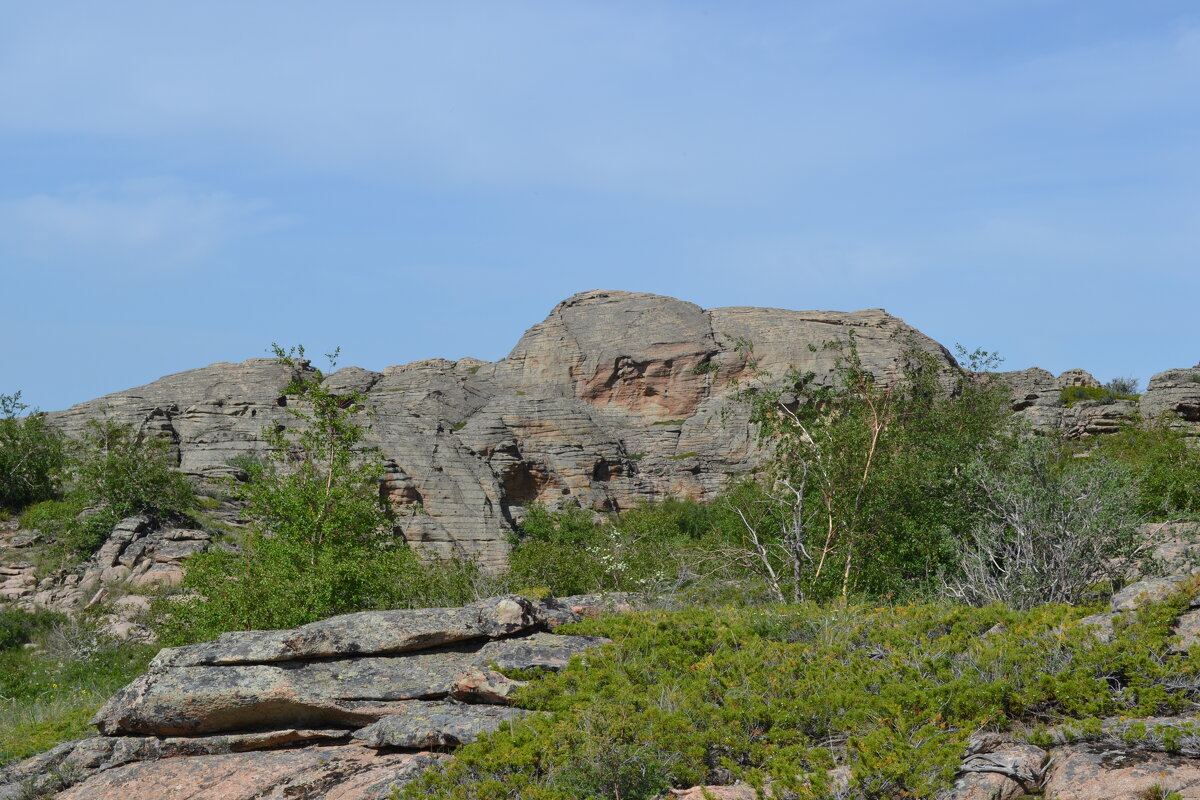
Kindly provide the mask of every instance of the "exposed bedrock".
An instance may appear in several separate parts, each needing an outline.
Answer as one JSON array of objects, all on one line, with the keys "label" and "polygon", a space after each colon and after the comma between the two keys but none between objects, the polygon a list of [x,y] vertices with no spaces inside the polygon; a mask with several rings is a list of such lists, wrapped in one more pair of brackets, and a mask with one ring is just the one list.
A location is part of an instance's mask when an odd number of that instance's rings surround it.
[{"label": "exposed bedrock", "polygon": [[[733,400],[730,382],[750,377],[744,343],[752,343],[756,365],[781,377],[791,366],[829,380],[838,355],[825,342],[846,342],[853,331],[863,365],[881,379],[896,373],[904,349],[913,345],[936,356],[948,377],[959,368],[942,346],[879,309],[848,313],[736,307],[709,310],[665,296],[615,291],[589,291],[568,298],[523,336],[509,356],[497,362],[432,359],[375,371],[346,367],[327,377],[331,388],[366,393],[369,410],[361,419],[387,460],[386,490],[404,511],[397,527],[409,541],[443,555],[467,554],[494,568],[507,560],[508,534],[532,501],[557,506],[574,501],[595,509],[622,509],[642,500],[674,496],[710,499],[731,476],[753,467],[758,456],[746,411]],[[288,412],[288,370],[270,358],[222,363],[165,377],[145,386],[110,395],[49,415],[53,424],[79,435],[89,420],[108,416],[170,441],[183,471],[208,479],[232,473],[231,460],[261,453],[263,427],[298,424]]]},{"label": "exposed bedrock", "polygon": [[[494,568],[506,563],[509,533],[533,501],[553,507],[572,502],[600,510],[626,508],[640,500],[673,496],[707,500],[722,489],[729,477],[752,469],[760,458],[746,408],[735,400],[733,385],[761,369],[780,379],[792,368],[829,382],[840,354],[826,343],[847,343],[853,334],[861,364],[881,381],[896,376],[906,350],[914,347],[934,356],[948,385],[961,369],[944,347],[881,309],[841,312],[739,307],[710,309],[656,294],[590,290],[563,301],[521,337],[509,356],[497,362],[431,359],[376,371],[345,367],[326,379],[334,390],[364,392],[368,408],[361,420],[388,462],[385,490],[403,511],[397,529],[411,542],[443,555],[466,554]],[[298,424],[288,412],[288,370],[270,358],[222,363],[165,377],[145,386],[102,397],[50,415],[53,424],[78,435],[89,420],[107,417],[130,423],[170,442],[183,471],[206,479],[229,474],[236,457],[261,454],[263,427]],[[1055,376],[1037,368],[1004,374],[1013,388],[1013,408],[1036,428],[1083,436],[1115,430],[1131,413],[1166,414],[1188,432],[1200,427],[1200,368],[1159,373],[1138,401],[1062,403],[1063,387],[1100,385],[1081,369]]]}]

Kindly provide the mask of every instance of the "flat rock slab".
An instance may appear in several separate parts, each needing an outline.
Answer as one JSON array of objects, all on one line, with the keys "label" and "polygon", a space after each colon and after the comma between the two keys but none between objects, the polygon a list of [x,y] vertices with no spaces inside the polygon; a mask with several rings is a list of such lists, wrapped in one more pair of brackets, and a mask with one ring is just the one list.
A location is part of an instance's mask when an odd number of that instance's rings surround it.
[{"label": "flat rock slab", "polygon": [[372,748],[430,749],[459,746],[473,742],[482,734],[496,731],[503,723],[517,719],[532,712],[502,706],[470,705],[460,703],[413,701],[406,704],[396,713],[353,733],[353,738]]},{"label": "flat rock slab", "polygon": [[56,796],[58,800],[265,800],[383,800],[394,786],[403,785],[443,757],[427,753],[404,753],[382,754],[362,746],[346,745],[263,752],[172,758],[130,764],[100,772]]},{"label": "flat rock slab", "polygon": [[151,668],[198,666],[258,664],[310,659],[391,654],[428,649],[470,640],[502,637],[533,630],[547,623],[547,615],[543,608],[522,597],[510,596],[484,600],[462,608],[373,611],[341,615],[289,630],[242,631],[223,634],[213,641],[180,648],[164,649],[154,660]]},{"label": "flat rock slab", "polygon": [[459,676],[470,670],[494,665],[501,669],[563,669],[572,657],[609,640],[603,638],[536,633],[526,637],[464,644],[398,655],[232,666],[196,666],[155,668],[120,691],[98,713],[93,722],[104,735],[191,736],[223,732],[262,729],[334,727],[359,728],[396,712],[396,701],[443,698],[451,693]]},{"label": "flat rock slab", "polygon": [[1181,794],[1185,799],[1200,798],[1200,761],[1183,757],[1112,746],[1093,745],[1061,748],[1054,751],[1055,758],[1044,785],[1045,800],[1145,800],[1156,787]]}]

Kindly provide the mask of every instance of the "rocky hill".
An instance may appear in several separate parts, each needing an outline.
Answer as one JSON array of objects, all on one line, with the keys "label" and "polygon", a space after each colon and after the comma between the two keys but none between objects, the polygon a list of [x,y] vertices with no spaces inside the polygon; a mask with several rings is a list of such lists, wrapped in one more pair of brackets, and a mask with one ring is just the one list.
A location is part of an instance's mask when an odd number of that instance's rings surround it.
[{"label": "rocky hill", "polygon": [[[757,367],[781,375],[793,366],[829,379],[838,354],[822,344],[847,341],[852,331],[864,366],[881,379],[895,373],[903,350],[913,345],[935,356],[948,378],[959,368],[946,348],[880,309],[847,313],[738,307],[707,310],[671,297],[626,292],[590,291],[566,299],[521,338],[507,358],[493,363],[472,359],[419,361],[374,372],[350,366],[328,377],[331,386],[365,392],[370,410],[362,420],[388,461],[387,490],[405,513],[400,528],[409,540],[444,554],[463,553],[495,567],[505,562],[509,532],[532,501],[555,507],[569,501],[598,509],[621,510],[640,500],[673,496],[705,500],[720,490],[730,475],[744,472],[757,462],[746,409],[733,400],[730,385],[750,370],[741,343],[751,342]],[[284,392],[290,373],[272,359],[254,359],[238,364],[221,363],[163,378],[148,385],[102,397],[50,415],[51,422],[70,433],[79,433],[90,419],[107,416],[169,439],[183,471],[206,479],[230,473],[230,460],[259,452],[263,426],[294,424]]]},{"label": "rocky hill", "polygon": [[[745,407],[733,400],[731,383],[748,376],[747,342],[759,368],[780,376],[791,366],[829,380],[838,355],[824,343],[847,341],[852,331],[864,366],[881,380],[896,374],[903,350],[914,346],[936,357],[947,379],[961,368],[944,347],[880,308],[846,313],[739,307],[704,310],[691,303],[659,295],[592,290],[570,297],[524,334],[508,357],[496,362],[431,359],[374,371],[348,366],[327,378],[334,387],[366,393],[370,410],[362,420],[388,461],[387,491],[405,513],[400,528],[406,539],[443,554],[463,553],[493,567],[505,563],[510,531],[532,501],[555,507],[571,501],[595,509],[620,510],[641,500],[675,496],[707,500],[722,488],[728,477],[754,467],[757,454]],[[295,424],[286,412],[289,371],[271,359],[252,359],[238,364],[222,363],[165,377],[145,386],[98,398],[49,415],[53,425],[78,434],[89,420],[107,416],[170,440],[182,470],[203,479],[229,474],[231,460],[260,452],[263,426]],[[1151,418],[1164,412],[1185,430],[1200,430],[1200,367],[1167,371],[1154,376],[1142,398],[1063,404],[1064,387],[1100,385],[1089,373],[1075,369],[1057,377],[1037,368],[1004,374],[1013,388],[1014,410],[1036,428],[1083,436],[1111,431],[1136,410]]]},{"label": "rocky hill", "polygon": [[[332,388],[365,393],[368,409],[360,419],[387,460],[386,490],[402,513],[397,528],[412,543],[442,554],[466,554],[493,568],[505,564],[512,530],[531,502],[610,510],[626,509],[641,499],[712,498],[731,477],[754,468],[760,457],[746,407],[735,398],[734,384],[759,368],[781,377],[791,366],[829,381],[839,355],[824,343],[854,340],[864,367],[883,381],[895,376],[905,350],[914,346],[935,358],[948,384],[962,369],[944,347],[885,311],[827,312],[738,307],[707,310],[674,298],[628,292],[590,291],[566,299],[521,338],[508,357],[493,363],[473,359],[420,361],[375,372],[348,366],[327,377]],[[270,358],[194,369],[49,414],[50,423],[77,436],[90,420],[109,417],[168,440],[181,470],[206,481],[232,473],[236,459],[261,453],[264,427],[297,424],[288,411],[289,370]],[[104,600],[102,587],[115,581],[139,588],[178,583],[183,558],[208,546],[209,530],[157,529],[140,517],[120,523],[99,552],[82,568],[39,575],[27,552],[37,533],[0,528],[0,599],[65,610]],[[1156,374],[1141,397],[1098,397],[1065,403],[1062,392],[1072,387],[1100,388],[1091,374],[1075,369],[1056,376],[1037,368],[1007,373],[1015,415],[1035,429],[1078,437],[1111,432],[1132,414],[1165,417],[1187,433],[1200,433],[1200,367]],[[127,635],[125,621],[113,619],[114,631]],[[138,599],[124,599],[134,617]]]}]

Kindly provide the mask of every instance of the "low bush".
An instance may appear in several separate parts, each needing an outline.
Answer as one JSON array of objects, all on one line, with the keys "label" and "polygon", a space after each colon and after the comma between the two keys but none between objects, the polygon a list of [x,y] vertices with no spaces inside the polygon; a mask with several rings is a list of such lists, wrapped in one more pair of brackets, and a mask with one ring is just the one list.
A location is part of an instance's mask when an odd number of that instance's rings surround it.
[{"label": "low bush", "polygon": [[1068,407],[1073,407],[1077,402],[1088,401],[1107,404],[1122,400],[1136,400],[1139,396],[1132,390],[1136,388],[1136,379],[1117,378],[1102,387],[1082,386],[1070,386],[1061,390],[1060,397],[1062,404]]},{"label": "low bush", "polygon": [[210,639],[230,630],[290,628],[339,614],[372,609],[417,608],[460,605],[478,598],[481,575],[472,561],[424,559],[410,548],[341,547],[312,550],[300,547],[285,538],[251,534],[240,553],[216,548],[189,558],[183,584],[184,594],[157,598],[152,611],[162,644],[172,646]]},{"label": "low bush", "polygon": [[86,499],[88,505],[104,507],[118,518],[137,513],[144,513],[161,518],[184,515],[195,508],[194,489],[187,477],[177,470],[167,441],[139,433],[131,426],[104,420],[90,422],[84,437],[72,478],[71,494]]},{"label": "low bush", "polygon": [[27,507],[20,517],[21,526],[47,533],[58,550],[72,560],[86,558],[102,545],[113,527],[120,519],[135,514],[146,514],[160,521],[184,519],[195,509],[194,489],[188,478],[176,469],[167,442],[143,436],[130,426],[105,420],[91,422],[82,440],[77,444],[63,466],[64,484],[60,497],[43,500]]},{"label": "low bush", "polygon": [[1140,485],[1135,507],[1138,513],[1151,520],[1167,520],[1200,514],[1200,448],[1189,445],[1183,433],[1170,427],[1170,419],[1157,419],[1127,425],[1117,433],[1099,437],[1092,456],[1127,464],[1136,476]]},{"label": "low bush", "polygon": [[1109,589],[1141,568],[1141,540],[1138,535],[1137,484],[1134,472],[1126,464],[1105,458],[1070,458],[1071,453],[1052,440],[1037,438],[1024,441],[1000,464],[980,461],[965,471],[976,490],[970,495],[979,512],[975,524],[959,539],[957,564],[942,588],[949,595],[976,605],[1002,603],[1025,610],[1044,603],[1080,603],[1092,592]]},{"label": "low bush", "polygon": [[518,705],[548,713],[527,717],[461,750],[447,766],[396,793],[399,798],[445,800],[593,800],[644,800],[662,795],[666,789],[740,778],[760,787],[768,779],[803,798],[824,797],[834,766],[851,766],[857,791],[867,797],[930,797],[951,785],[968,736],[976,731],[1123,714],[1134,716],[1173,712],[1190,706],[1200,688],[1200,659],[1167,655],[1172,620],[1187,604],[1187,593],[1119,621],[1114,641],[1103,644],[1072,622],[1090,609],[1053,605],[1022,613],[996,606],[905,605],[889,608],[844,604],[654,612],[584,622],[566,630],[610,637],[614,643],[573,662],[565,672],[536,679],[516,696]]},{"label": "low bush", "polygon": [[27,612],[13,607],[0,607],[0,652],[12,649],[30,642],[35,635],[62,621],[61,615],[46,611]]}]

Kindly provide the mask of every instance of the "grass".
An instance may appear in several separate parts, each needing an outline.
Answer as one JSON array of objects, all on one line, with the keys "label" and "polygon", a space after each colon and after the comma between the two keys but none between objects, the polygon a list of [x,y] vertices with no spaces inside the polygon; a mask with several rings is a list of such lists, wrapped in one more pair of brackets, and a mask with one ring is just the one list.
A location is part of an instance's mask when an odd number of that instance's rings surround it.
[{"label": "grass", "polygon": [[[55,617],[48,623],[43,619],[24,636],[8,640],[8,646],[0,651],[0,766],[46,751],[63,742],[86,737],[91,731],[88,722],[105,700],[144,670],[155,649],[141,645],[122,644],[102,635],[90,622],[43,614],[37,617]],[[23,612],[7,609],[0,617],[17,620]],[[36,645],[36,649],[26,649],[25,643]]]}]

